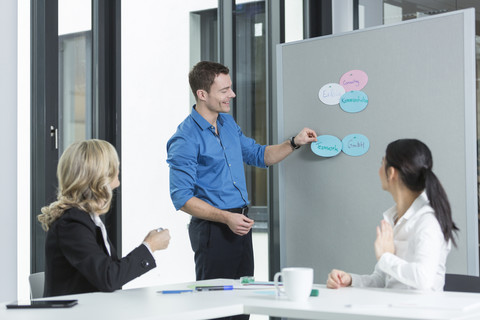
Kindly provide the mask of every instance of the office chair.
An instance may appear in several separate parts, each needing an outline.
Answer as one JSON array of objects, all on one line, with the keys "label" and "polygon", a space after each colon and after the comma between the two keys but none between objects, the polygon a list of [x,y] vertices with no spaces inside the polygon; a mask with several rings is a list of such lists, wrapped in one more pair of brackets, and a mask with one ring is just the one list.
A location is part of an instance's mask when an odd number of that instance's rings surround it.
[{"label": "office chair", "polygon": [[480,277],[467,275],[455,274],[445,274],[445,282],[444,291],[467,292],[480,293]]},{"label": "office chair", "polygon": [[39,273],[30,274],[29,277],[30,291],[30,295],[31,299],[41,298],[43,297],[44,289],[44,280],[45,276],[44,272],[37,272]]}]

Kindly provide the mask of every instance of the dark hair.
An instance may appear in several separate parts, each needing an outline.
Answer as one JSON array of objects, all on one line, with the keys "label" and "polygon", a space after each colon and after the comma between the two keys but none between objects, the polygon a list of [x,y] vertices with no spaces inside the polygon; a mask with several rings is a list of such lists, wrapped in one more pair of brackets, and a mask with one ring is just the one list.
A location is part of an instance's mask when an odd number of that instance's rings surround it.
[{"label": "dark hair", "polygon": [[443,234],[446,241],[451,240],[456,247],[456,244],[453,233],[459,230],[452,219],[451,208],[446,193],[439,180],[432,170],[433,162],[431,152],[427,146],[421,141],[414,139],[401,139],[390,143],[387,147],[385,158],[385,169],[392,167],[398,170],[403,183],[412,191],[421,191],[425,190],[431,206],[440,225]]},{"label": "dark hair", "polygon": [[197,90],[201,89],[209,92],[212,85],[216,77],[220,74],[229,74],[229,68],[219,63],[207,61],[201,61],[196,64],[192,69],[189,74],[189,81],[192,92],[194,95],[196,100],[198,99]]}]

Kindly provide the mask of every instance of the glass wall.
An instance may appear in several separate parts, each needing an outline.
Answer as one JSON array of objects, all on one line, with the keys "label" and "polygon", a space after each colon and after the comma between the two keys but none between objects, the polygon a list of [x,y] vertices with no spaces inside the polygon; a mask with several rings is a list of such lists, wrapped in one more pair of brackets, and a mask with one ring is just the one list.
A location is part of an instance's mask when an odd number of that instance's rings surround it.
[{"label": "glass wall", "polygon": [[[266,45],[265,2],[261,1],[237,3],[234,17],[235,23],[235,87],[237,96],[234,111],[236,120],[246,135],[254,139],[260,144],[265,145],[267,141],[266,68]],[[267,230],[267,170],[246,165],[245,170],[251,210],[250,215],[256,222],[254,226],[255,230]]]},{"label": "glass wall", "polygon": [[92,24],[91,20],[92,10],[90,0],[59,0],[59,91],[58,133],[57,133],[59,157],[63,152],[72,142],[92,138],[92,67]]},{"label": "glass wall", "polygon": [[91,31],[75,33],[59,36],[59,131],[62,133],[59,142],[59,156],[72,142],[91,138],[92,129],[91,122],[86,120],[91,119],[92,103],[91,81],[92,77],[91,50]]},{"label": "glass wall", "polygon": [[[267,93],[266,83],[267,79],[266,68],[267,63],[266,56],[266,24],[265,1],[259,1],[243,2],[237,1],[235,8],[234,21],[235,38],[234,47],[235,74],[234,85],[237,94],[234,113],[235,119],[245,134],[263,145],[267,144]],[[268,280],[268,231],[267,170],[251,166],[245,166],[245,172],[250,204],[249,216],[255,220],[253,241],[255,260],[255,276],[260,280]]]}]

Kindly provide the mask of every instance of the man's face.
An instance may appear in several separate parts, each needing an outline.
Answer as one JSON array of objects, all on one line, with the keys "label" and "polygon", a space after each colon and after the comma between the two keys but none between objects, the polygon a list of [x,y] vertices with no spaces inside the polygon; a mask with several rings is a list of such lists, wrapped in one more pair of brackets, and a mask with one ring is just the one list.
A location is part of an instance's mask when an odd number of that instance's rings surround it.
[{"label": "man's face", "polygon": [[232,89],[232,82],[230,76],[226,74],[219,74],[215,79],[210,89],[210,93],[206,93],[206,104],[208,109],[213,112],[218,113],[228,113],[230,110],[230,100],[236,97],[235,93]]}]

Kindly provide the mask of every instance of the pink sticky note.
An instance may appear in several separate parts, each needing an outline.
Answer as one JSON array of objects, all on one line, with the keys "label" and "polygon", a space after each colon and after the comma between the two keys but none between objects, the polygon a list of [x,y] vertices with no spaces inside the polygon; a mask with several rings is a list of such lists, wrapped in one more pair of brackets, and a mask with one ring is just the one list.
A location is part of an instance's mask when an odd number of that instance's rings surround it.
[{"label": "pink sticky note", "polygon": [[340,78],[340,82],[339,83],[345,90],[347,92],[354,90],[360,90],[364,88],[368,81],[368,76],[364,71],[360,70],[352,70],[347,72]]}]

